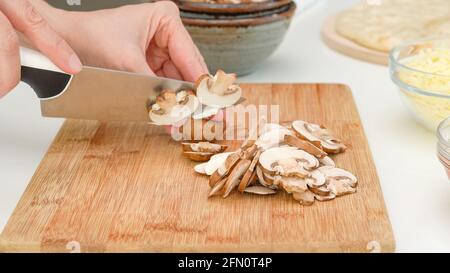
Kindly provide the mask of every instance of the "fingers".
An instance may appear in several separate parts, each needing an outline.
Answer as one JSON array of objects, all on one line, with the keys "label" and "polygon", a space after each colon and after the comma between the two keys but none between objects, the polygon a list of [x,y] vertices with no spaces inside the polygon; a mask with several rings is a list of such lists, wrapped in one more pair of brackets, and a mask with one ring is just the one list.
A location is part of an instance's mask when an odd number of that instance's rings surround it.
[{"label": "fingers", "polygon": [[31,4],[26,0],[0,0],[0,8],[9,20],[15,29],[23,33],[36,47],[59,67],[64,71],[71,74],[76,74],[81,70],[82,66],[81,62],[78,57],[66,41],[57,34]]},{"label": "fingers", "polygon": [[177,6],[172,2],[165,1],[156,3],[164,15],[158,24],[158,29],[155,34],[161,37],[154,37],[161,42],[157,45],[160,47],[166,47],[170,56],[172,62],[185,80],[194,82],[203,74],[208,73],[205,63],[203,59],[184,26],[181,20]]},{"label": "fingers", "polygon": [[17,35],[14,29],[4,14],[0,12],[0,98],[4,96],[8,92],[16,86],[20,80],[20,68],[19,45],[19,40]]},{"label": "fingers", "polygon": [[180,19],[178,19],[175,25],[179,25],[176,27],[174,27],[174,32],[169,41],[169,51],[171,58],[173,62],[186,80],[194,82],[203,74],[209,73],[202,56],[199,54],[198,50],[192,40],[187,31],[184,27]]}]

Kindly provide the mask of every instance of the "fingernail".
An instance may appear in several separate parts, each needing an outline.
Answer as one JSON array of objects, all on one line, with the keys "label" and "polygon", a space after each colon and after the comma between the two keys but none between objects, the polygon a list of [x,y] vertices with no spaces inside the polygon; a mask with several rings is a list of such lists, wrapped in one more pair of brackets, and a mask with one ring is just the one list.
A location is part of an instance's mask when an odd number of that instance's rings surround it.
[{"label": "fingernail", "polygon": [[76,54],[72,54],[69,60],[69,64],[70,68],[77,72],[81,71],[82,67],[82,64],[80,60]]}]

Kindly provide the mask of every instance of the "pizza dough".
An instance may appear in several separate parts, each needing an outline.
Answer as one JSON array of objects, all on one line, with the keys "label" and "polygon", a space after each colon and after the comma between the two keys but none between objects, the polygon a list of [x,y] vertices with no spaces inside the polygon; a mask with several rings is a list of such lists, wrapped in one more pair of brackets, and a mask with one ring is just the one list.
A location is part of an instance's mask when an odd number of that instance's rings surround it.
[{"label": "pizza dough", "polygon": [[450,0],[367,0],[350,9],[342,12],[337,16],[336,23],[336,29],[337,33],[359,44],[372,49],[385,52],[389,52],[392,48],[407,41],[427,38],[428,37],[439,37],[450,36]]}]

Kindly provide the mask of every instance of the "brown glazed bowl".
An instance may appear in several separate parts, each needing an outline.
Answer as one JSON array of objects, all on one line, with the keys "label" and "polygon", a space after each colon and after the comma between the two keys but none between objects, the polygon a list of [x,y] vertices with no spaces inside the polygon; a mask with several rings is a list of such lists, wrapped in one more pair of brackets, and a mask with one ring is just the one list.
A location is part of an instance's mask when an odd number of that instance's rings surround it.
[{"label": "brown glazed bowl", "polygon": [[227,13],[220,14],[191,12],[181,11],[181,15],[183,22],[194,41],[204,57],[210,71],[212,74],[218,69],[243,75],[251,73],[265,60],[273,53],[283,40],[289,28],[291,21],[295,14],[296,6],[295,2],[291,2],[286,5],[268,10],[261,10],[256,12],[235,14]]},{"label": "brown glazed bowl", "polygon": [[214,1],[198,0],[179,0],[175,1],[179,7],[183,11],[199,12],[210,13],[248,13],[260,11],[273,9],[289,4],[293,0],[218,0]]}]

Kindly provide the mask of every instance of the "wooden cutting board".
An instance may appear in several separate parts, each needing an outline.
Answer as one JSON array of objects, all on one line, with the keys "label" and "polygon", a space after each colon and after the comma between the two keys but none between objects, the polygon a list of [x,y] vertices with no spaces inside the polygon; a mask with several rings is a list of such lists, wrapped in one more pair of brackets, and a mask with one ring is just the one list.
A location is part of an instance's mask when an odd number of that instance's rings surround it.
[{"label": "wooden cutting board", "polygon": [[242,84],[247,103],[264,105],[280,104],[281,122],[302,119],[327,125],[348,144],[348,151],[336,157],[337,165],[354,173],[359,179],[358,193],[327,202],[316,202],[312,207],[303,207],[287,195],[280,193],[274,196],[259,196],[235,194],[224,200],[220,197],[207,199],[209,188],[206,177],[194,173],[193,168],[195,164],[181,155],[181,147],[166,134],[164,129],[140,123],[106,123],[71,120],[65,122],[38,168],[3,232],[0,241],[0,251],[69,252],[69,249],[86,252],[307,252],[393,251],[395,243],[376,171],[363,129],[350,90],[343,85],[309,84]]},{"label": "wooden cutting board", "polygon": [[336,32],[335,22],[336,20],[336,16],[331,16],[324,21],[321,32],[322,36],[322,40],[326,43],[328,47],[335,50],[340,53],[360,60],[372,63],[383,65],[388,65],[389,61],[389,57],[388,53],[374,50],[363,46],[353,41],[342,36]]}]

